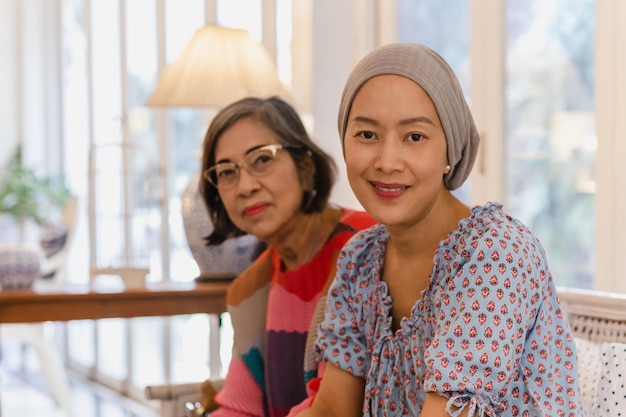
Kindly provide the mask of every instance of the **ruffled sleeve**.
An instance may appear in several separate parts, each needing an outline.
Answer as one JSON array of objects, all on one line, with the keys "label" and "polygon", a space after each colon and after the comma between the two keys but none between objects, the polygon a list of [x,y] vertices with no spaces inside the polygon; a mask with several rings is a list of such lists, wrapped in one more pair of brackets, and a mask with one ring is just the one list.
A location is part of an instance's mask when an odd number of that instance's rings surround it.
[{"label": "ruffled sleeve", "polygon": [[[427,392],[435,392],[450,397],[449,412],[456,407],[469,410],[469,416],[485,414],[491,416],[499,415],[505,404],[506,397],[515,394],[506,390],[539,369],[519,367],[529,361],[522,355],[539,354],[553,348],[545,334],[531,342],[536,346],[526,346],[528,333],[542,332],[541,328],[533,329],[539,314],[544,315],[543,303],[549,275],[543,250],[527,229],[503,215],[492,215],[471,217],[458,233],[452,233],[436,254],[434,284],[426,305],[433,309],[430,314],[438,323],[433,341],[425,350],[424,361],[426,365],[424,387]],[[459,410],[450,415],[460,415]]]}]

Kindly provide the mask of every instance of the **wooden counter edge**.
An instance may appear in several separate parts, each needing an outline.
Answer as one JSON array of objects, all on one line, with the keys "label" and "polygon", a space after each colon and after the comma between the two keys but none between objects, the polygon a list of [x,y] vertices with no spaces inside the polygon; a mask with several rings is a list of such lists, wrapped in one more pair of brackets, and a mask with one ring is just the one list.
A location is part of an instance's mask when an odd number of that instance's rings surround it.
[{"label": "wooden counter edge", "polygon": [[110,292],[91,290],[85,287],[81,289],[67,287],[58,291],[40,291],[34,290],[0,291],[0,323],[23,323],[47,321],[64,321],[90,319],[143,317],[152,316],[169,316],[199,313],[220,314],[226,310],[226,293],[229,283],[220,282],[216,283],[164,284],[149,285],[145,288]]}]

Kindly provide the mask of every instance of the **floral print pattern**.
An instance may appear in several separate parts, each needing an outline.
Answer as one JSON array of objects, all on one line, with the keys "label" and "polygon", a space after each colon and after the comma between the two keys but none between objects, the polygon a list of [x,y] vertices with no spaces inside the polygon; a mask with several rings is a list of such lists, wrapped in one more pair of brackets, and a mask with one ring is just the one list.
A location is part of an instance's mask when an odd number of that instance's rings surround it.
[{"label": "floral print pattern", "polygon": [[381,277],[388,235],[385,225],[378,225],[357,234],[345,246],[338,260],[338,273],[328,295],[326,317],[319,330],[317,345],[319,355],[339,367],[365,380],[364,416],[418,416],[428,391],[448,397],[447,412],[454,417],[467,408],[470,416],[546,416],[578,417],[587,415],[578,385],[575,345],[560,305],[541,244],[524,225],[504,213],[500,204],[490,203],[472,208],[470,217],[459,222],[459,227],[441,242],[434,255],[434,263],[429,286],[413,307],[411,317],[404,317],[398,331],[392,331],[391,299],[386,284]]}]

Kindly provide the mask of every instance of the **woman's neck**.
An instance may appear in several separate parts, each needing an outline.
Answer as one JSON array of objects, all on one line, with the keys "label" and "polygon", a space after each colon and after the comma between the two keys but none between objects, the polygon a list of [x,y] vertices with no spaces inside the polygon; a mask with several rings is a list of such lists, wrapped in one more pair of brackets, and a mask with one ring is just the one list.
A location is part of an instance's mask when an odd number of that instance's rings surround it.
[{"label": "woman's neck", "polygon": [[274,246],[278,252],[280,257],[284,264],[286,269],[294,269],[302,265],[309,263],[322,248],[334,228],[339,220],[341,213],[339,209],[326,209],[320,213],[303,214],[298,220],[298,226],[287,236]]},{"label": "woman's neck", "polygon": [[450,233],[458,228],[458,222],[462,219],[470,216],[470,209],[450,193],[446,193],[440,203],[432,209],[432,214],[428,217],[410,227],[389,229],[390,238],[389,239],[388,250],[393,249],[399,257],[405,261],[409,261],[423,255],[427,258],[432,257],[434,251],[442,240],[446,238]]}]

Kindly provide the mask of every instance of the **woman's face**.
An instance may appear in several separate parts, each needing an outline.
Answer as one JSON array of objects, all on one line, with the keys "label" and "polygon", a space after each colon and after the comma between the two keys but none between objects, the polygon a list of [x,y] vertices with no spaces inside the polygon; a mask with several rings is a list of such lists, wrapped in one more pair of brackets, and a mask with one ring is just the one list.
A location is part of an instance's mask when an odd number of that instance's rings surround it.
[{"label": "woman's face", "polygon": [[[285,226],[293,222],[300,213],[303,190],[294,161],[286,150],[278,150],[269,171],[261,176],[252,176],[243,168],[239,167],[239,179],[233,187],[224,190],[218,189],[221,200],[232,222],[241,230],[252,235],[272,245],[275,239],[280,239],[289,228]],[[274,132],[255,119],[248,117],[238,121],[231,127],[222,133],[217,142],[215,150],[215,161],[240,163],[251,151],[265,145],[280,144]]]},{"label": "woman's face", "polygon": [[443,177],[447,170],[446,139],[435,106],[427,94],[418,84],[407,78],[395,75],[381,75],[368,80],[355,95],[350,111],[344,141],[348,180],[356,196],[365,209],[379,222],[391,226],[410,226],[420,222],[429,212],[441,192],[445,192]]}]

